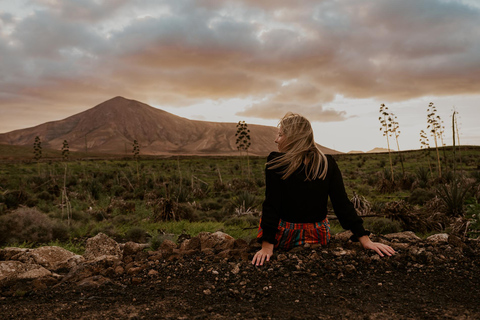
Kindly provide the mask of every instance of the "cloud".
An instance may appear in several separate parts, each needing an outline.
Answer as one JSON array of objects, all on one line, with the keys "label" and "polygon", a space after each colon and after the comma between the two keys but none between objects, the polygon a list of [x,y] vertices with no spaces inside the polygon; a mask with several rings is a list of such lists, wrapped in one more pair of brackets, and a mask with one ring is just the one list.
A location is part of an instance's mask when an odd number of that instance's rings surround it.
[{"label": "cloud", "polygon": [[476,94],[480,88],[480,9],[465,2],[428,0],[382,1],[264,1],[242,0],[221,1],[201,0],[155,1],[151,0],[79,1],[35,0],[31,14],[21,17],[0,8],[1,29],[8,23],[9,32],[0,32],[0,100],[3,108],[28,106],[32,103],[51,107],[68,105],[87,106],[120,95],[159,105],[186,106],[208,100],[247,98],[254,102],[239,115],[278,119],[278,113],[295,110],[318,121],[341,121],[350,117],[344,111],[324,108],[337,94],[350,98],[375,98],[385,102],[406,100],[427,95]]}]

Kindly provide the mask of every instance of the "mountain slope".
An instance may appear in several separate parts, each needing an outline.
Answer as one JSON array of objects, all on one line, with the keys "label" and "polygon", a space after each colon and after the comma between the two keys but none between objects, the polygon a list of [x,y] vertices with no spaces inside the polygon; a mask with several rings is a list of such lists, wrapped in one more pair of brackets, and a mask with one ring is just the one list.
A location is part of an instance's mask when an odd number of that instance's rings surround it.
[{"label": "mountain slope", "polygon": [[[131,154],[133,140],[137,140],[140,146],[140,154],[149,155],[164,155],[173,154],[196,155],[233,155],[238,154],[235,143],[236,123],[223,123],[189,120],[150,106],[140,102],[119,97],[115,97],[90,109],[62,120],[49,122],[30,128],[0,134],[0,143],[15,145],[33,145],[35,137],[40,136],[43,148],[61,149],[64,140],[67,140],[71,151],[87,151],[116,154]],[[273,127],[256,125],[248,125],[251,132],[251,145],[249,149],[249,155],[266,155],[271,151],[276,150],[275,139],[277,129]],[[339,153],[333,150],[319,146],[326,153]]]}]

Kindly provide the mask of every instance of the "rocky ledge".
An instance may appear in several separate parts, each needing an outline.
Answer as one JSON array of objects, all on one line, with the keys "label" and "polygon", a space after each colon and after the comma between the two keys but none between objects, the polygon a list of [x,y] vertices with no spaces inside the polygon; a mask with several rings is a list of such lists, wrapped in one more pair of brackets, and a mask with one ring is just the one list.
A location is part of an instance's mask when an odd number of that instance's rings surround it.
[{"label": "rocky ledge", "polygon": [[[203,232],[178,244],[166,239],[157,251],[148,251],[148,245],[131,242],[120,244],[102,233],[87,240],[85,254],[80,256],[59,247],[43,247],[35,249],[7,248],[0,250],[0,304],[7,310],[5,316],[29,318],[25,314],[11,306],[30,296],[49,300],[67,293],[94,296],[100,292],[117,297],[114,301],[133,302],[154,292],[157,300],[164,299],[167,292],[174,292],[178,303],[191,304],[186,310],[168,313],[165,299],[162,311],[149,306],[151,301],[131,312],[139,318],[157,316],[162,312],[162,318],[224,318],[256,318],[258,313],[245,314],[245,305],[225,309],[225,304],[241,301],[259,304],[276,301],[282,306],[262,313],[265,318],[297,318],[290,311],[296,308],[295,304],[316,297],[315,303],[310,300],[309,307],[326,298],[335,290],[338,294],[334,303],[338,305],[349,304],[349,318],[361,317],[355,309],[362,308],[370,310],[370,305],[384,305],[384,310],[371,313],[376,316],[403,319],[417,316],[416,309],[404,309],[401,303],[412,306],[412,299],[422,304],[424,294],[414,293],[423,282],[435,302],[428,312],[447,318],[473,319],[480,314],[474,297],[480,293],[480,241],[446,234],[436,234],[422,241],[412,231],[380,236],[372,235],[373,240],[389,244],[398,252],[394,256],[381,258],[373,252],[363,250],[359,244],[349,241],[350,232],[336,234],[328,246],[307,245],[284,252],[279,251],[263,268],[251,265],[251,259],[260,246],[254,241],[249,243],[220,232],[211,233]],[[380,302],[362,298],[362,303],[370,302],[361,307],[355,304],[372,286],[376,288],[368,296],[379,296]],[[125,312],[118,310],[101,313],[106,318],[127,317]],[[344,307],[324,313],[325,318],[346,315]],[[428,286],[431,281],[440,282],[441,288],[451,288],[441,294]],[[399,293],[398,309],[394,308],[395,303],[387,303],[389,294],[394,301]],[[315,318],[315,314],[306,312],[302,318]],[[451,316],[447,316],[443,307],[453,312]],[[388,292],[389,286],[401,286]],[[82,317],[88,318],[88,313],[82,313]],[[383,286],[386,292],[377,291]],[[458,299],[463,303],[453,305]]]}]

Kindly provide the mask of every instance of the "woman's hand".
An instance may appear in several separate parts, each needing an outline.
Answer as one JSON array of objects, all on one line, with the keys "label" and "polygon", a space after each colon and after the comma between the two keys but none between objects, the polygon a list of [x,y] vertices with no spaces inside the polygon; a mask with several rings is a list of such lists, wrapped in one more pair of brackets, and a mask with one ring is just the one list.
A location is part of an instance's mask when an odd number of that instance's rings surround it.
[{"label": "woman's hand", "polygon": [[269,261],[271,256],[273,255],[273,253],[274,245],[263,240],[262,245],[262,249],[255,254],[252,261],[252,264],[257,266],[262,265],[263,265],[265,261]]},{"label": "woman's hand", "polygon": [[396,253],[394,249],[391,247],[387,245],[377,242],[372,242],[369,237],[366,235],[359,238],[358,239],[362,246],[366,249],[374,250],[376,252],[382,257],[383,257],[385,253],[387,256],[391,256]]}]

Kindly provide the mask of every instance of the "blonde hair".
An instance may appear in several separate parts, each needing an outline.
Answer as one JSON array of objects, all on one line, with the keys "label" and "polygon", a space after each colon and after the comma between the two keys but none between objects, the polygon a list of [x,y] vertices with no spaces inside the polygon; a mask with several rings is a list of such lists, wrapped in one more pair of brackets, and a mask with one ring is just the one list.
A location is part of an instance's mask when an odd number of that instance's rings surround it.
[{"label": "blonde hair", "polygon": [[316,146],[314,139],[313,130],[309,121],[301,115],[288,112],[280,121],[278,125],[280,131],[284,138],[281,148],[285,150],[284,154],[268,162],[267,165],[269,169],[285,168],[280,172],[283,174],[282,179],[286,179],[290,176],[304,163],[305,169],[306,180],[324,179],[327,173],[328,165],[327,159],[323,152]]}]

